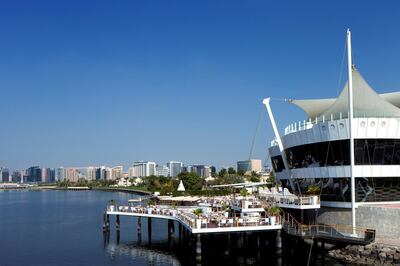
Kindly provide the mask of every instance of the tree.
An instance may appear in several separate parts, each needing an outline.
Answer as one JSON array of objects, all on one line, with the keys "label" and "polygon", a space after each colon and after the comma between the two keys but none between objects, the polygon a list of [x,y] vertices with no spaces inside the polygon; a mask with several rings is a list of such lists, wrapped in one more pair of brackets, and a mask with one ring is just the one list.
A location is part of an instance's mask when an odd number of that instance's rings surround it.
[{"label": "tree", "polygon": [[245,175],[245,171],[243,170],[238,170],[237,173],[239,176],[244,176]]},{"label": "tree", "polygon": [[244,197],[248,196],[249,194],[246,188],[244,188],[240,191],[240,195]]},{"label": "tree", "polygon": [[215,184],[219,185],[223,184],[227,184],[242,183],[244,182],[244,180],[243,176],[231,176],[225,175],[225,176],[217,178],[217,180],[215,180]]},{"label": "tree", "polygon": [[227,174],[227,170],[224,168],[223,168],[219,171],[218,175],[219,177],[223,177]]},{"label": "tree", "polygon": [[257,176],[251,176],[250,179],[251,182],[260,182],[260,178]]},{"label": "tree", "polygon": [[275,174],[272,170],[270,173],[270,174],[269,178],[268,178],[270,182],[271,182],[274,186],[276,181]]},{"label": "tree", "polygon": [[178,179],[183,181],[184,186],[186,190],[201,190],[205,182],[205,180],[201,177],[199,176],[195,173],[191,173],[183,172],[185,173],[181,173],[178,175]]},{"label": "tree", "polygon": [[274,205],[272,206],[270,206],[267,210],[267,212],[270,214],[268,215],[274,216],[278,216],[280,213],[280,208],[278,206]]},{"label": "tree", "polygon": [[236,172],[234,168],[233,167],[229,167],[228,169],[228,173],[229,175],[233,175],[237,173]]}]

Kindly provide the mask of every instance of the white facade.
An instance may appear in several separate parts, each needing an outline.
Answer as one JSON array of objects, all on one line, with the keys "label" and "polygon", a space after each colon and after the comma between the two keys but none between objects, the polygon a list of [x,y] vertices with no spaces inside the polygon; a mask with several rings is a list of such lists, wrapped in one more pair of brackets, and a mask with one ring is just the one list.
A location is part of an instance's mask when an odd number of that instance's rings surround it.
[{"label": "white facade", "polygon": [[157,165],[156,168],[156,176],[162,176],[166,177],[170,176],[170,169],[166,166],[161,165]]},{"label": "white facade", "polygon": [[171,177],[175,177],[183,171],[183,163],[181,162],[175,161],[171,161],[167,163],[167,167],[168,167],[170,171],[170,175]]},{"label": "white facade", "polygon": [[141,161],[137,161],[139,162],[134,162],[131,168],[129,168],[129,173],[130,177],[144,177],[154,175],[156,174],[156,164],[155,162]]},{"label": "white facade", "polygon": [[88,168],[87,166],[86,173],[86,178],[88,181],[92,181],[96,180],[96,167],[90,166]]}]

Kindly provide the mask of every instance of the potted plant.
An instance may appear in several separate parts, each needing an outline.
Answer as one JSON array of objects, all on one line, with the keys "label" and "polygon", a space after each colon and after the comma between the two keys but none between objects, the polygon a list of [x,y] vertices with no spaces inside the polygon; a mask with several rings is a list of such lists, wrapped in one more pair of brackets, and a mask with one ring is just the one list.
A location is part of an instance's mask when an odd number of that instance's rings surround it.
[{"label": "potted plant", "polygon": [[223,203],[222,208],[224,211],[224,215],[227,219],[229,215],[229,213],[231,209],[230,205],[226,204],[224,204]]},{"label": "potted plant", "polygon": [[155,204],[154,199],[150,198],[147,202],[147,210],[148,214],[152,214],[152,212],[153,208],[152,208],[154,205]]},{"label": "potted plant", "polygon": [[307,194],[312,195],[318,195],[320,192],[320,187],[316,185],[309,185],[307,188]]},{"label": "potted plant", "polygon": [[199,217],[203,212],[204,211],[200,208],[198,208],[194,210],[193,213],[194,214],[195,214],[197,218],[196,221],[196,228],[199,229],[201,228],[201,219],[199,219]]},{"label": "potted plant", "polygon": [[112,213],[115,209],[115,204],[116,204],[114,199],[111,199],[109,202],[109,209]]},{"label": "potted plant", "polygon": [[277,217],[280,213],[280,208],[278,206],[274,205],[268,208],[268,212],[271,226],[276,224],[276,215]]}]

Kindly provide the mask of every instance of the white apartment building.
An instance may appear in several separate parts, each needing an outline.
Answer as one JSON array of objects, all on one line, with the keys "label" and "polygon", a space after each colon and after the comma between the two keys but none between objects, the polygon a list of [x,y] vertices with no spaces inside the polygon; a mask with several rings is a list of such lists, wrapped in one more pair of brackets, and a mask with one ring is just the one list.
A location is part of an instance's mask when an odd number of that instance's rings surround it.
[{"label": "white apartment building", "polygon": [[171,161],[167,163],[167,167],[168,167],[170,172],[168,176],[175,177],[183,171],[183,163],[181,162],[175,161]]},{"label": "white apartment building", "polygon": [[129,176],[132,177],[144,177],[154,175],[156,175],[156,164],[155,162],[143,161],[138,161],[133,163],[132,167],[129,168]]}]

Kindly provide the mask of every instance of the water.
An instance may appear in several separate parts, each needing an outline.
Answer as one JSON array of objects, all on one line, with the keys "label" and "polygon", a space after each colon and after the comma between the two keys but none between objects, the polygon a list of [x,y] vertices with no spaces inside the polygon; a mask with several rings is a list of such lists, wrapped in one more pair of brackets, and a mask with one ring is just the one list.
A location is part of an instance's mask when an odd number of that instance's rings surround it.
[{"label": "water", "polygon": [[[111,231],[109,239],[104,238],[102,230],[102,217],[105,207],[111,198],[119,202],[124,202],[137,196],[131,194],[99,191],[55,191],[51,190],[35,191],[0,191],[0,265],[124,265],[128,264],[139,265],[187,265],[196,264],[195,242],[179,240],[177,223],[175,223],[176,238],[170,242],[168,237],[166,220],[152,220],[152,231],[151,240],[148,239],[146,218],[142,222],[142,237],[138,239],[136,218],[128,217],[121,217],[121,232],[119,242],[115,233],[113,217],[111,221]],[[202,237],[202,265],[218,264],[243,265],[249,264],[274,265],[284,264],[293,265],[298,265],[307,263],[308,254],[304,254],[304,250],[308,250],[307,246],[293,250],[284,260],[276,254],[274,232],[253,234],[211,235]],[[319,254],[312,257],[312,264],[333,264],[333,261],[325,259]]]}]

